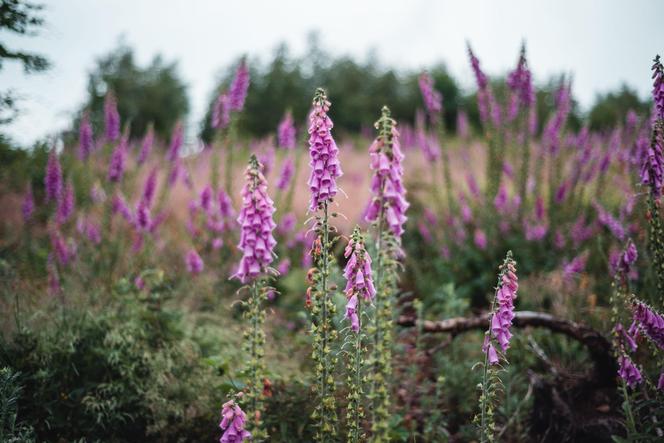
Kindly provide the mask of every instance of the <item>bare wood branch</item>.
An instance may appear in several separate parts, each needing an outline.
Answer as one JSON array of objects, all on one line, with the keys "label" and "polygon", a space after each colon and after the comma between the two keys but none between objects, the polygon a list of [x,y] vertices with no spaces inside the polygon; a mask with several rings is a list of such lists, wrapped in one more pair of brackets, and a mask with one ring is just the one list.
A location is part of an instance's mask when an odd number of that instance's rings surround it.
[{"label": "bare wood branch", "polygon": [[[530,311],[517,311],[513,320],[513,326],[517,328],[535,327],[544,328],[567,336],[581,343],[587,348],[594,363],[598,383],[614,384],[617,365],[613,356],[611,343],[599,332],[585,325],[556,317],[546,313]],[[427,333],[448,333],[454,337],[458,334],[472,330],[488,330],[489,317],[488,313],[480,316],[470,317],[459,317],[436,321],[422,320],[422,330]],[[403,315],[397,318],[397,325],[404,327],[412,327],[416,325],[416,320],[414,316]]]}]

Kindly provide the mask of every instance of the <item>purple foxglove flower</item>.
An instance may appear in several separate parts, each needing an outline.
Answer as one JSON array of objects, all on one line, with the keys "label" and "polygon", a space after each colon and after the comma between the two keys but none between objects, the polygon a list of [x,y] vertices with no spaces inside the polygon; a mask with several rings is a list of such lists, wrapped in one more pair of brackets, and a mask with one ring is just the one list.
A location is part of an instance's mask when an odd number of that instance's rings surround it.
[{"label": "purple foxglove flower", "polygon": [[578,274],[582,273],[585,269],[588,257],[587,253],[582,253],[575,257],[570,261],[565,263],[563,266],[563,277],[566,281],[570,281]]},{"label": "purple foxglove flower", "polygon": [[127,136],[122,136],[122,137],[119,143],[112,153],[109,165],[108,176],[108,181],[116,183],[121,181],[123,177],[125,169],[126,158],[127,150]]},{"label": "purple foxglove flower", "polygon": [[351,327],[354,332],[359,332],[360,322],[358,306],[360,302],[360,298],[370,303],[375,297],[376,291],[373,282],[373,276],[371,264],[371,259],[365,247],[364,240],[360,232],[359,228],[356,227],[346,248],[345,247],[344,255],[348,260],[344,270],[344,276],[347,282],[345,289],[345,293],[348,300],[346,308],[346,318],[351,319]]},{"label": "purple foxglove flower", "polygon": [[50,153],[46,169],[44,183],[45,181],[45,194],[46,202],[58,200],[61,196],[63,183],[62,171],[59,159],[54,149],[52,149]]},{"label": "purple foxglove flower", "polygon": [[215,237],[212,241],[211,245],[213,250],[219,250],[223,245],[224,244],[223,239],[219,237]]},{"label": "purple foxglove flower", "polygon": [[263,174],[267,176],[270,172],[274,163],[275,155],[275,150],[271,143],[269,144],[262,143],[257,151],[257,157],[259,162],[262,166],[262,170]]},{"label": "purple foxglove flower", "polygon": [[548,232],[548,224],[536,224],[525,222],[524,225],[525,232],[525,236],[526,240],[531,241],[540,241],[545,237]]},{"label": "purple foxglove flower", "polygon": [[658,347],[662,350],[664,350],[664,317],[642,302],[637,302],[634,306],[633,315],[635,324],[636,324],[639,330],[643,331],[648,338]]},{"label": "purple foxglove flower", "polygon": [[423,72],[419,77],[418,83],[426,109],[432,121],[436,120],[442,111],[442,100],[443,98],[441,93],[435,89],[433,79],[427,72]]},{"label": "purple foxglove flower", "polygon": [[657,111],[657,118],[660,120],[664,120],[664,67],[660,61],[660,56],[657,54],[652,67],[653,73],[652,77],[654,81],[653,84],[653,100],[655,108]]},{"label": "purple foxglove flower", "polygon": [[596,202],[593,204],[598,214],[598,222],[602,225],[606,227],[618,240],[623,241],[626,235],[626,231],[622,223],[611,214],[598,203]]},{"label": "purple foxglove flower", "polygon": [[428,243],[432,243],[433,239],[433,237],[429,228],[427,224],[422,221],[421,220],[418,224],[418,230],[421,236],[424,240],[424,241]]},{"label": "purple foxglove flower", "polygon": [[145,232],[149,231],[152,223],[151,218],[150,209],[145,201],[141,200],[138,204],[136,209],[135,220],[135,226],[138,231]]},{"label": "purple foxglove flower", "polygon": [[281,220],[278,226],[277,230],[281,235],[285,235],[291,232],[294,228],[296,224],[297,220],[295,214],[291,212],[284,215]]},{"label": "purple foxglove flower", "polygon": [[482,229],[478,228],[477,228],[474,233],[474,243],[479,249],[484,250],[487,248],[488,241],[485,233]]},{"label": "purple foxglove flower", "polygon": [[514,316],[514,301],[517,297],[518,283],[518,278],[516,274],[516,265],[509,252],[505,262],[501,268],[501,273],[499,277],[499,282],[495,297],[497,307],[491,317],[490,334],[499,344],[503,352],[507,351],[512,334],[510,330]]},{"label": "purple foxglove flower", "polygon": [[213,193],[209,184],[201,191],[199,200],[200,208],[207,212],[211,210],[212,204]]},{"label": "purple foxglove flower", "polygon": [[112,202],[112,214],[120,214],[127,222],[132,223],[132,212],[127,203],[123,195],[119,192],[114,195]]},{"label": "purple foxglove flower", "polygon": [[369,148],[370,158],[370,167],[373,172],[370,184],[372,198],[365,214],[365,221],[376,223],[382,216],[390,232],[399,240],[404,232],[403,226],[407,219],[405,214],[409,204],[405,198],[406,190],[403,184],[403,168],[402,163],[404,156],[401,150],[399,133],[396,127],[396,121],[390,117],[389,109],[384,106],[381,119],[375,125],[381,132],[389,130],[389,137],[384,133],[380,133]]},{"label": "purple foxglove flower", "polygon": [[619,358],[619,367],[618,374],[626,383],[630,387],[634,387],[642,382],[642,376],[639,370],[628,356],[623,353]]},{"label": "purple foxglove flower", "polygon": [[664,135],[660,125],[655,125],[653,128],[652,140],[647,150],[641,171],[641,182],[650,187],[650,192],[654,198],[660,198],[662,191],[662,187],[664,184]]},{"label": "purple foxglove flower", "polygon": [[174,162],[178,159],[180,155],[180,151],[182,147],[184,138],[184,132],[182,123],[178,122],[174,128],[168,153],[167,158],[169,162]]},{"label": "purple foxglove flower", "polygon": [[220,428],[224,431],[219,443],[241,443],[252,438],[250,433],[244,429],[247,417],[240,407],[232,399],[222,405]]},{"label": "purple foxglove flower", "polygon": [[294,163],[293,158],[289,156],[284,161],[278,181],[276,186],[279,190],[283,191],[287,189],[290,183],[294,173]]},{"label": "purple foxglove flower", "polygon": [[154,141],[154,128],[152,124],[150,124],[144,137],[141,143],[141,147],[137,161],[138,164],[141,165],[148,159],[152,150],[153,145]]},{"label": "purple foxglove flower", "polygon": [[220,188],[217,195],[218,202],[220,214],[224,219],[229,219],[234,217],[235,213],[230,196],[222,189]]},{"label": "purple foxglove flower", "polygon": [[566,121],[571,108],[571,85],[563,83],[559,88],[556,94],[556,110],[544,129],[543,138],[549,149],[552,154],[557,154],[561,142],[560,138],[562,129]]},{"label": "purple foxglove flower", "polygon": [[242,59],[236,71],[235,76],[229,88],[229,100],[230,110],[237,111],[242,111],[247,94],[250,82],[250,74],[245,59]]},{"label": "purple foxglove flower", "polygon": [[525,52],[525,44],[521,50],[520,56],[516,68],[508,75],[507,84],[511,91],[510,102],[510,106],[507,119],[512,120],[517,116],[519,109],[529,108],[535,103],[535,95],[532,83],[531,73],[528,67]]},{"label": "purple foxglove flower", "polygon": [[63,191],[63,192],[57,202],[57,207],[56,216],[58,224],[63,224],[70,218],[74,211],[75,203],[75,193],[73,185],[70,180],[68,182]]},{"label": "purple foxglove flower", "polygon": [[289,272],[291,265],[291,261],[289,258],[285,258],[281,260],[277,266],[277,271],[278,271],[280,275],[285,275]]},{"label": "purple foxglove flower", "polygon": [[309,140],[311,173],[308,183],[312,196],[309,210],[314,211],[333,200],[338,191],[336,180],[341,176],[342,172],[338,158],[338,148],[332,136],[331,131],[333,124],[327,113],[330,107],[324,89],[318,88],[315,94],[313,102],[313,109],[310,115]]},{"label": "purple foxglove flower", "polygon": [[486,354],[490,365],[495,365],[499,364],[499,357],[495,348],[493,344],[490,339],[490,335],[485,335],[485,338],[482,349]]},{"label": "purple foxglove flower", "polygon": [[474,54],[469,44],[468,46],[468,51],[471,63],[471,66],[475,77],[478,89],[477,93],[478,107],[480,115],[480,119],[483,124],[487,124],[490,120],[497,127],[500,123],[500,110],[493,94],[487,77],[481,69],[479,60]]},{"label": "purple foxglove flower", "polygon": [[626,344],[633,353],[637,350],[637,344],[634,338],[630,335],[628,331],[626,331],[621,323],[617,323],[614,328],[614,330],[618,337],[622,345]]},{"label": "purple foxglove flower", "polygon": [[222,92],[218,97],[213,107],[211,119],[211,126],[216,129],[224,129],[229,125],[230,121],[230,111],[231,111],[229,95],[225,92]]},{"label": "purple foxglove flower", "polygon": [[157,175],[158,171],[156,167],[151,170],[151,171],[144,184],[143,189],[141,200],[148,209],[152,204],[155,195],[157,184]]},{"label": "purple foxglove flower", "polygon": [[184,175],[184,173],[181,159],[178,157],[173,164],[169,173],[168,180],[168,186],[171,187],[175,186],[179,178]]},{"label": "purple foxglove flower", "polygon": [[664,372],[662,372],[659,377],[657,387],[660,390],[664,391]]},{"label": "purple foxglove flower", "polygon": [[638,257],[638,252],[636,246],[630,238],[625,249],[620,255],[616,268],[620,271],[626,276],[630,276],[630,272]]},{"label": "purple foxglove flower", "polygon": [[560,204],[564,202],[567,196],[569,191],[570,185],[569,181],[565,180],[559,187],[557,190],[555,194],[555,198],[554,199],[556,204]]},{"label": "purple foxglove flower", "polygon": [[141,291],[146,287],[144,279],[140,276],[137,276],[134,280],[134,286],[140,291]]},{"label": "purple foxglove flower", "polygon": [[96,245],[100,244],[102,240],[101,232],[98,225],[91,221],[87,220],[85,224],[84,230],[85,234],[89,241]]},{"label": "purple foxglove flower", "polygon": [[478,199],[481,195],[479,187],[475,178],[473,174],[469,173],[466,177],[466,181],[468,186],[469,191],[474,198]]},{"label": "purple foxglove flower", "polygon": [[281,122],[279,123],[277,135],[279,147],[289,150],[294,149],[296,144],[296,128],[295,128],[291,112],[289,110],[285,115]]},{"label": "purple foxglove flower", "polygon": [[32,185],[28,184],[23,200],[21,208],[22,209],[23,221],[27,223],[31,220],[34,214],[35,205],[34,202],[34,198],[32,190]]},{"label": "purple foxglove flower", "polygon": [[76,257],[76,247],[72,242],[68,243],[56,228],[50,230],[50,236],[51,244],[56,261],[62,266],[66,266]]},{"label": "purple foxglove flower", "polygon": [[111,142],[116,141],[120,136],[120,117],[118,112],[116,99],[113,93],[109,91],[106,96],[104,106],[105,128],[105,133],[106,141]]},{"label": "purple foxglove flower", "polygon": [[232,278],[238,278],[243,284],[255,279],[266,272],[267,268],[273,260],[276,241],[273,235],[273,231],[276,226],[273,217],[275,210],[273,201],[267,193],[267,182],[261,171],[261,166],[255,155],[252,155],[245,173],[246,183],[242,190],[242,206],[237,220],[241,227],[240,241],[237,248],[243,253],[238,269]]},{"label": "purple foxglove flower", "polygon": [[80,123],[79,130],[79,158],[84,161],[89,157],[93,149],[93,132],[92,127],[90,123],[89,116],[88,112],[84,112]]},{"label": "purple foxglove flower", "polygon": [[418,129],[417,135],[418,143],[427,162],[432,163],[437,162],[441,155],[441,151],[436,138],[428,134],[422,129]]},{"label": "purple foxglove flower", "polygon": [[195,249],[190,249],[187,253],[185,257],[185,262],[188,272],[194,275],[200,274],[204,268],[204,263],[202,259]]}]

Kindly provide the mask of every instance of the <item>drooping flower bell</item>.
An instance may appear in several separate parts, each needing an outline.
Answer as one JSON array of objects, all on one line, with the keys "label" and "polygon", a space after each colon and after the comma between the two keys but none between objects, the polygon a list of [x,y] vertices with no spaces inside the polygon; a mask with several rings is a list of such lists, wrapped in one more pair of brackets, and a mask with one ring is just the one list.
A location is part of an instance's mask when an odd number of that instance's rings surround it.
[{"label": "drooping flower bell", "polygon": [[375,297],[376,291],[373,282],[373,276],[371,264],[371,259],[365,247],[364,239],[358,227],[356,227],[345,250],[344,255],[348,260],[344,272],[344,276],[347,282],[345,289],[347,300],[346,312],[345,317],[351,320],[351,327],[353,331],[358,332],[360,328],[360,313],[358,309],[358,304],[362,301],[372,302]]},{"label": "drooping flower bell", "polygon": [[332,201],[338,192],[336,181],[342,174],[342,172],[338,158],[338,148],[332,136],[331,131],[333,124],[327,113],[331,104],[327,99],[325,92],[322,88],[318,88],[313,99],[313,109],[310,115],[309,139],[311,172],[308,184],[312,195],[309,210],[314,211],[325,204]]},{"label": "drooping flower bell", "polygon": [[251,439],[251,435],[245,428],[245,424],[247,419],[246,415],[239,406],[232,399],[222,405],[220,428],[224,431],[222,436],[220,439],[220,443],[241,443],[248,439]]},{"label": "drooping flower bell", "polygon": [[627,355],[623,353],[618,359],[619,367],[618,373],[620,377],[624,380],[629,387],[633,387],[641,383],[642,379],[642,376],[639,370],[633,362]]},{"label": "drooping flower bell", "polygon": [[186,254],[185,258],[185,262],[188,272],[195,275],[201,273],[204,268],[204,263],[202,259],[196,250],[192,248]]},{"label": "drooping flower bell", "polygon": [[372,198],[365,214],[365,220],[369,222],[376,222],[382,217],[390,231],[396,238],[400,238],[404,231],[403,226],[407,219],[405,214],[410,204],[405,199],[406,190],[403,184],[403,170],[402,163],[404,156],[401,150],[399,136],[395,120],[391,118],[389,109],[383,106],[381,118],[374,124],[379,133],[369,149],[370,155],[370,167],[373,173],[370,185],[372,194]]},{"label": "drooping flower bell", "polygon": [[242,206],[237,220],[241,227],[240,241],[237,248],[243,253],[238,269],[232,278],[238,278],[242,283],[246,283],[264,274],[274,258],[274,249],[276,242],[272,232],[276,226],[273,217],[275,210],[274,203],[267,193],[267,182],[261,170],[261,166],[255,155],[252,155],[245,173],[246,183],[242,190]]},{"label": "drooping flower bell", "polygon": [[651,143],[648,147],[642,167],[641,172],[641,180],[642,184],[649,186],[653,198],[659,198],[662,193],[662,188],[664,185],[664,122],[656,122],[653,128]]},{"label": "drooping flower bell", "polygon": [[664,350],[664,317],[642,302],[637,302],[634,307],[633,311],[634,327],[629,329],[636,329],[641,331],[658,347],[662,350]]},{"label": "drooping flower bell", "polygon": [[528,67],[525,50],[525,46],[523,44],[516,69],[508,75],[507,84],[511,92],[508,114],[508,118],[512,120],[516,117],[520,109],[530,109],[535,101],[535,95],[532,80],[531,73]]}]

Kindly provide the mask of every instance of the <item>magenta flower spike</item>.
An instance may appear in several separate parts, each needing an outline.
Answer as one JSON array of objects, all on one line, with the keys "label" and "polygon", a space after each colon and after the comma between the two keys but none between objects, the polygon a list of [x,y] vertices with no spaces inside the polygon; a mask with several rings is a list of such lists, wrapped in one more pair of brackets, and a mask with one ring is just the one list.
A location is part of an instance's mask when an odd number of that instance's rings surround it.
[{"label": "magenta flower spike", "polygon": [[245,429],[245,424],[247,419],[246,415],[239,406],[232,399],[222,406],[220,427],[223,433],[219,443],[241,443],[251,438],[251,434]]},{"label": "magenta flower spike", "polygon": [[120,117],[118,112],[116,98],[112,91],[109,91],[105,98],[104,107],[105,129],[105,133],[106,141],[111,142],[116,141],[120,136]]},{"label": "magenta flower spike", "polygon": [[242,190],[242,206],[237,220],[241,227],[240,241],[238,247],[243,254],[237,271],[231,278],[238,278],[243,284],[255,279],[266,272],[268,267],[274,259],[274,249],[276,242],[272,232],[276,226],[273,217],[275,210],[273,201],[267,193],[267,182],[261,170],[261,166],[255,155],[252,155],[245,173],[246,183]]},{"label": "magenta flower spike", "polygon": [[313,109],[310,115],[309,139],[311,172],[308,184],[312,195],[309,210],[314,211],[333,200],[338,191],[336,179],[343,175],[338,158],[338,148],[332,136],[331,131],[333,124],[327,113],[331,105],[323,89],[318,87],[313,100]]},{"label": "magenta flower spike", "polygon": [[63,224],[70,218],[74,211],[75,203],[75,193],[73,185],[71,181],[68,181],[64,189],[62,194],[58,200],[57,205],[56,217],[58,224]]},{"label": "magenta flower spike", "polygon": [[171,141],[168,153],[167,159],[171,162],[175,162],[179,158],[184,139],[184,134],[182,122],[178,122],[175,127],[172,134]]},{"label": "magenta flower spike", "polygon": [[291,112],[289,110],[284,116],[281,122],[279,123],[277,135],[278,135],[278,143],[281,148],[288,150],[294,149],[296,144],[296,128],[295,128]]},{"label": "magenta flower spike", "polygon": [[185,258],[185,262],[188,272],[194,275],[200,274],[204,268],[204,263],[202,259],[196,250],[192,248],[186,253]]},{"label": "magenta flower spike", "polygon": [[116,183],[121,181],[124,175],[127,151],[127,145],[128,141],[126,135],[123,135],[118,144],[111,155],[108,173],[108,180],[111,182]]},{"label": "magenta flower spike", "polygon": [[511,92],[508,113],[508,119],[513,120],[517,115],[520,109],[530,109],[533,105],[535,101],[535,95],[532,83],[531,73],[528,67],[524,45],[522,48],[516,68],[508,75],[507,84]]},{"label": "magenta flower spike", "polygon": [[277,189],[283,191],[287,189],[292,179],[294,172],[295,167],[294,163],[293,158],[289,156],[285,159],[276,185]]},{"label": "magenta flower spike", "polygon": [[347,282],[345,289],[345,293],[347,298],[347,303],[345,317],[351,321],[351,327],[354,332],[359,332],[360,328],[360,313],[358,307],[361,299],[365,301],[370,302],[374,300],[376,292],[373,282],[373,276],[371,264],[371,259],[365,247],[364,240],[358,227],[356,227],[344,252],[344,256],[348,259],[344,272],[344,276]]},{"label": "magenta flower spike", "polygon": [[63,182],[62,175],[62,171],[59,159],[54,148],[50,152],[46,169],[44,183],[45,181],[45,194],[46,202],[59,200],[62,191]]},{"label": "magenta flower spike", "polygon": [[218,97],[214,105],[212,110],[211,123],[212,127],[216,129],[224,129],[229,125],[230,121],[230,113],[231,109],[229,96],[227,92],[222,92]]},{"label": "magenta flower spike", "polygon": [[152,205],[154,198],[157,186],[157,175],[158,171],[156,167],[151,170],[151,171],[144,184],[143,189],[141,200],[148,208]]},{"label": "magenta flower spike", "polygon": [[433,79],[427,72],[423,72],[419,77],[418,81],[424,104],[432,122],[436,122],[443,109],[442,106],[442,102],[443,98],[441,93],[435,89]]},{"label": "magenta flower spike", "polygon": [[390,110],[383,106],[381,119],[376,122],[376,128],[380,131],[378,136],[369,148],[370,158],[370,167],[373,172],[370,185],[372,198],[365,214],[365,220],[369,222],[376,222],[383,216],[390,231],[396,238],[400,239],[404,231],[403,226],[407,219],[405,214],[409,204],[406,199],[406,190],[403,184],[403,168],[402,163],[405,155],[401,152],[400,135],[397,129],[395,120],[390,117]]},{"label": "magenta flower spike", "polygon": [[634,387],[642,382],[642,376],[639,370],[633,362],[627,355],[623,353],[618,359],[619,367],[618,374],[626,383],[630,387]]},{"label": "magenta flower spike", "polygon": [[653,80],[653,100],[655,108],[657,112],[657,118],[660,120],[664,120],[664,67],[660,60],[660,56],[657,55],[652,66],[653,74],[652,76]]},{"label": "magenta flower spike", "polygon": [[664,317],[642,302],[638,302],[634,305],[633,312],[634,325],[647,336],[659,349],[664,350]]},{"label": "magenta flower spike", "polygon": [[245,59],[243,58],[239,64],[232,82],[229,89],[229,109],[233,111],[242,111],[244,106],[250,82],[250,76],[248,67]]},{"label": "magenta flower spike", "polygon": [[512,334],[510,330],[514,316],[514,301],[517,297],[518,283],[518,278],[516,274],[516,263],[512,258],[511,251],[508,251],[506,258],[501,268],[499,279],[494,302],[495,306],[491,318],[489,333],[485,338],[483,350],[487,355],[490,364],[498,364],[497,356],[492,355],[491,346],[494,339],[498,344],[504,353],[507,351]]}]

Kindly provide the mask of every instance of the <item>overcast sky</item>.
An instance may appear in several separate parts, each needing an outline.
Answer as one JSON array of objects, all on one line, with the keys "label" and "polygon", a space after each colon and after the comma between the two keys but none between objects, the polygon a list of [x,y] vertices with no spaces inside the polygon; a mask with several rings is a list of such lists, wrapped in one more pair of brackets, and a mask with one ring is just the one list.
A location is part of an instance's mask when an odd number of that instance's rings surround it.
[{"label": "overcast sky", "polygon": [[596,95],[629,83],[644,98],[651,91],[650,66],[655,53],[664,54],[664,1],[648,0],[481,1],[389,0],[268,1],[172,0],[44,0],[47,25],[37,37],[19,39],[0,33],[0,40],[11,47],[19,47],[40,52],[53,62],[53,68],[44,74],[25,76],[16,64],[5,64],[0,74],[0,89],[12,88],[23,97],[21,116],[5,130],[20,143],[27,143],[66,127],[73,112],[84,102],[87,74],[93,68],[95,59],[116,47],[120,37],[135,49],[138,62],[145,65],[159,52],[168,60],[178,60],[181,75],[187,84],[191,105],[190,125],[198,124],[220,70],[242,53],[267,58],[280,42],[287,42],[297,56],[306,48],[306,37],[311,30],[318,31],[323,47],[335,54],[350,54],[362,59],[373,49],[383,63],[402,68],[417,69],[442,61],[467,89],[473,85],[464,42],[469,40],[488,74],[502,74],[514,66],[521,41],[526,39],[530,64],[537,83],[561,72],[573,73],[575,95],[586,108]]}]

